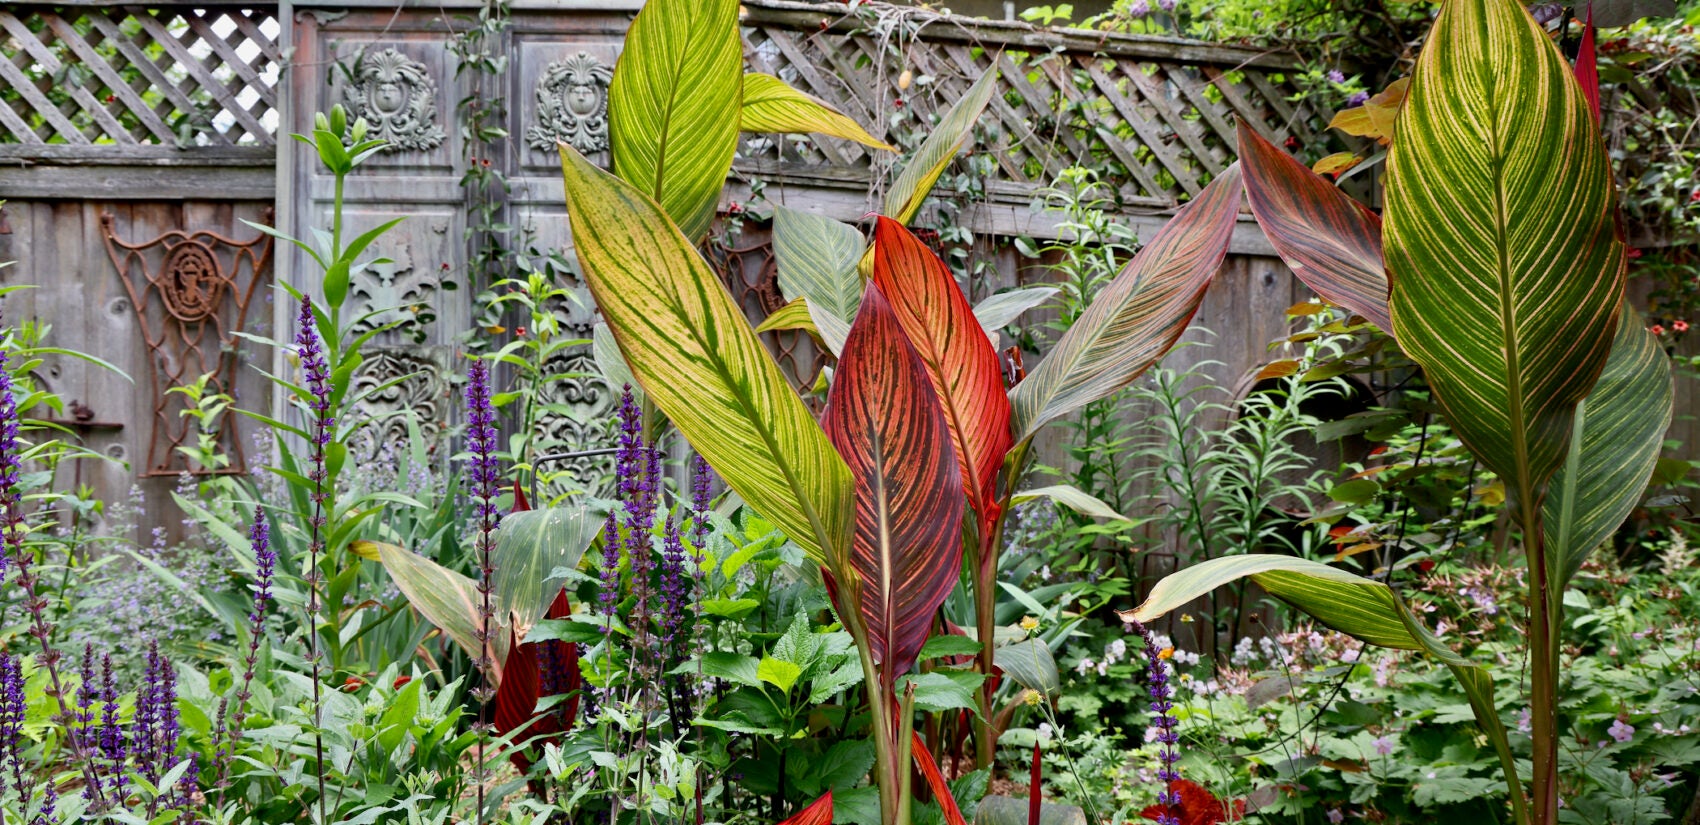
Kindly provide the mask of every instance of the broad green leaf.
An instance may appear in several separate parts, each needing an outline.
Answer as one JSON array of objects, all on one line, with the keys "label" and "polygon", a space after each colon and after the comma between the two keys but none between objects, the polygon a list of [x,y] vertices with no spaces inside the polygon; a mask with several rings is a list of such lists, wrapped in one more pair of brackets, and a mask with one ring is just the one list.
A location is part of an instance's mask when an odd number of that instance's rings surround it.
[{"label": "broad green leaf", "polygon": [[1385,332],[1393,329],[1388,307],[1388,288],[1382,251],[1381,218],[1262,137],[1242,121],[1239,128],[1239,146],[1247,199],[1266,236],[1296,277],[1328,301],[1363,316]]},{"label": "broad green leaf", "polygon": [[1494,701],[1492,675],[1483,667],[1469,661],[1435,638],[1388,585],[1317,562],[1286,556],[1257,554],[1222,557],[1184,568],[1160,580],[1144,603],[1133,611],[1117,611],[1124,620],[1146,624],[1226,584],[1248,576],[1270,594],[1307,614],[1322,624],[1373,645],[1396,649],[1425,651],[1446,665],[1464,688],[1478,722],[1499,756],[1520,822],[1525,803],[1505,731]]},{"label": "broad green leaf", "polygon": [[[400,546],[381,542],[368,542],[377,553],[385,570],[412,607],[475,659],[481,656],[481,646],[477,638],[479,597],[473,580]],[[493,628],[489,638],[493,657],[499,664],[507,659],[508,634]]]},{"label": "broad green leaf", "polygon": [[738,31],[738,0],[649,0],[631,24],[608,93],[611,152],[614,172],[660,204],[688,239],[697,240],[707,233],[737,146],[743,86],[742,47]]},{"label": "broad green leaf", "polygon": [[[744,686],[759,687],[762,683],[758,660],[752,657],[730,652],[708,652],[701,657],[701,670],[704,675],[726,680]],[[680,666],[680,671],[692,673],[697,671],[691,662]]]},{"label": "broad green leaf", "polygon": [[1040,364],[1011,393],[1016,441],[1026,441],[1047,423],[1127,386],[1168,351],[1186,328],[1225,256],[1238,215],[1242,188],[1237,163],[1216,177],[1195,199],[1177,213],[1098,296]]},{"label": "broad green leaf", "polygon": [[856,267],[866,248],[862,235],[855,227],[829,218],[775,205],[773,239],[778,284],[786,300],[806,298],[809,311],[823,340],[834,355],[841,354],[845,336],[860,304],[863,284]]},{"label": "broad green leaf", "polygon": [[932,636],[923,646],[920,652],[921,660],[942,657],[969,656],[977,654],[981,649],[979,642],[965,636],[949,634]]},{"label": "broad green leaf", "polygon": [[1059,288],[1047,286],[1034,286],[1014,289],[992,295],[973,307],[973,313],[990,338],[995,342],[998,331],[1011,324],[1025,312],[1041,305],[1060,292]]},{"label": "broad green leaf", "polygon": [[569,146],[562,146],[563,170],[571,229],[581,269],[630,369],[649,397],[738,496],[822,564],[849,554],[855,504],[850,471],[756,336],[714,272],[648,196],[592,165]]},{"label": "broad green leaf", "polygon": [[[828,565],[837,582],[832,592],[842,615],[855,609],[872,660],[879,664],[884,687],[909,670],[927,639],[937,610],[958,581],[963,546],[961,526],[965,505],[962,480],[945,415],[921,359],[877,285],[869,285],[838,366],[821,426],[848,465],[856,484],[854,543],[848,563]],[[841,602],[852,595],[856,601],[849,606]]]},{"label": "broad green leaf", "polygon": [[498,531],[494,556],[498,560],[492,580],[493,595],[498,606],[497,619],[512,626],[521,639],[544,616],[566,582],[548,577],[558,568],[571,569],[578,567],[580,559],[602,525],[600,516],[584,506],[567,506],[517,512],[502,517]]},{"label": "broad green leaf", "polygon": [[1419,364],[1456,434],[1508,487],[1528,521],[1569,447],[1574,407],[1589,392],[1609,355],[1624,287],[1625,251],[1617,236],[1612,175],[1604,143],[1570,67],[1551,40],[1522,7],[1510,0],[1454,0],[1443,6],[1415,69],[1389,155],[1384,234],[1395,334],[1401,346]]},{"label": "broad green leaf", "polygon": [[592,354],[599,370],[609,385],[610,390],[618,394],[623,387],[629,386],[634,394],[634,400],[641,405],[644,398],[642,388],[630,371],[611,331],[606,323],[597,323],[593,329],[592,342]]},{"label": "broad green leaf", "polygon": [[1056,663],[1048,645],[1040,639],[1030,639],[1025,641],[994,648],[994,663],[1020,685],[1039,692],[1048,698],[1055,698],[1060,692],[1060,677]]},{"label": "broad green leaf", "polygon": [[1078,513],[1094,518],[1121,521],[1133,521],[1129,517],[1117,512],[1103,501],[1069,485],[1054,485],[1021,491],[1012,496],[1011,504],[1016,505],[1043,498],[1048,499],[1068,507]]},{"label": "broad green leaf", "polygon": [[1566,463],[1554,477],[1542,509],[1547,551],[1553,562],[1555,588],[1562,589],[1594,549],[1611,537],[1642,498],[1654,469],[1673,413],[1673,391],[1670,361],[1638,313],[1626,305],[1622,311],[1614,344],[1602,374],[1589,395],[1578,404]]},{"label": "broad green leaf", "polygon": [[973,136],[972,128],[979,119],[997,87],[997,71],[993,69],[984,73],[940,120],[892,184],[886,195],[883,214],[903,224],[909,223],[919,211],[925,199],[944,171]]},{"label": "broad green leaf", "polygon": [[782,692],[788,692],[800,677],[802,672],[800,667],[794,663],[770,657],[765,657],[757,664],[757,675],[761,681],[775,686]]},{"label": "broad green leaf", "polygon": [[818,340],[822,335],[817,327],[806,299],[798,297],[767,316],[754,330],[758,333],[771,331],[794,330],[803,330]]},{"label": "broad green leaf", "polygon": [[[898,686],[898,695],[905,695],[912,685],[914,692],[914,708],[919,711],[937,713],[952,710],[976,708],[976,689],[965,680],[959,681],[941,672],[935,671],[927,673],[913,674],[903,677]],[[960,675],[983,678],[980,674],[957,671]]]},{"label": "broad green leaf", "polygon": [[793,88],[771,74],[745,73],[743,80],[743,94],[740,124],[742,131],[760,133],[816,133],[849,140],[877,149],[895,151],[892,147],[868,134],[860,125],[828,104]]}]

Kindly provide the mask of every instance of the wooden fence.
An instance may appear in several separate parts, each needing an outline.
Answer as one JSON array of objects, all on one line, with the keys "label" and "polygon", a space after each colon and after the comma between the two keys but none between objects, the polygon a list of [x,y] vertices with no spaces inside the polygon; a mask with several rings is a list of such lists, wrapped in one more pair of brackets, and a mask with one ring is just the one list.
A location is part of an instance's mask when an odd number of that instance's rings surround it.
[{"label": "wooden fence", "polygon": [[[283,365],[235,334],[272,335],[294,323],[271,285],[280,281],[313,292],[316,276],[299,249],[266,241],[242,221],[270,222],[299,237],[325,222],[335,191],[307,146],[281,136],[310,130],[312,114],[341,102],[391,143],[343,191],[351,232],[400,216],[407,220],[374,249],[392,262],[362,273],[351,290],[356,308],[424,307],[427,320],[379,337],[359,378],[369,386],[408,376],[374,403],[375,412],[407,410],[434,439],[455,431],[454,361],[479,309],[467,288],[469,195],[460,182],[471,164],[490,164],[508,183],[490,210],[513,228],[502,240],[513,247],[563,250],[569,245],[553,141],[563,139],[606,162],[606,88],[637,0],[516,0],[485,49],[508,67],[495,79],[464,70],[450,44],[470,26],[478,6],[361,0],[264,4],[211,1],[136,6],[90,1],[0,8],[0,229],[0,259],[19,260],[0,280],[37,286],[5,299],[6,319],[51,322],[54,342],[103,357],[128,373],[133,382],[65,358],[44,366],[47,384],[92,411],[76,432],[95,448],[126,463],[77,470],[101,498],[120,499],[135,480],[160,499],[186,466],[172,448],[185,445],[181,396],[167,391],[205,373],[247,406],[267,410],[275,400],[252,366],[276,369]],[[1001,82],[971,150],[918,224],[949,231],[977,273],[967,284],[976,297],[1051,275],[1013,252],[1011,238],[1056,238],[1059,216],[1031,204],[1069,166],[1100,169],[1122,219],[1144,237],[1234,159],[1233,124],[1247,121],[1273,140],[1322,146],[1328,116],[1304,99],[1290,63],[1278,55],[1175,39],[1050,31],[887,6],[747,0],[743,31],[749,68],[777,74],[899,144],[912,141],[984,71],[998,70]],[[767,229],[743,209],[756,197],[851,221],[873,209],[896,160],[835,139],[751,135],[743,143],[722,206],[743,228],[712,250],[753,321],[779,306]],[[1267,358],[1265,344],[1286,331],[1282,309],[1307,297],[1248,219],[1235,232],[1231,258],[1197,318],[1216,333],[1211,350],[1185,350],[1176,360],[1214,359],[1213,376],[1229,387]],[[591,376],[552,387],[552,400],[571,410],[542,424],[540,435],[562,449],[599,445],[611,388]],[[497,100],[508,141],[468,146],[460,102],[475,93]],[[800,385],[821,365],[808,339],[782,331],[768,340]],[[594,310],[568,301],[553,308],[569,333],[589,335]],[[238,421],[219,436],[228,450],[250,456],[251,425]],[[589,353],[576,350],[549,367],[562,372],[591,372]],[[1041,454],[1059,467],[1068,459],[1054,440]]]}]

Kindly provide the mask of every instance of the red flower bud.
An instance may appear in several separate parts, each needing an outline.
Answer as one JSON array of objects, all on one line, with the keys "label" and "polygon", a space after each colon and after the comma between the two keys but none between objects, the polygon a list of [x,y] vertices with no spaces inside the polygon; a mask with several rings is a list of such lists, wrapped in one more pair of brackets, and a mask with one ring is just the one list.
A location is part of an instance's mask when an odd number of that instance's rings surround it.
[{"label": "red flower bud", "polygon": [[404,675],[396,678],[392,685],[392,690],[398,690],[413,680],[411,676]]}]

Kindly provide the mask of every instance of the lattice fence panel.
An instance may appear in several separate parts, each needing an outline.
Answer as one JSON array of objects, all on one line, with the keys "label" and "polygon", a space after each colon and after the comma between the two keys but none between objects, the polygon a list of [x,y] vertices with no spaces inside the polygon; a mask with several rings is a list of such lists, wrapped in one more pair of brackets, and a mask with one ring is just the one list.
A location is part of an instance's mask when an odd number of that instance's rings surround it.
[{"label": "lattice fence panel", "polygon": [[[979,127],[980,151],[991,152],[998,169],[986,186],[991,195],[1021,199],[1056,180],[1064,168],[1078,164],[1106,170],[1126,206],[1172,207],[1190,198],[1235,159],[1235,124],[1243,119],[1279,144],[1291,137],[1308,144],[1327,139],[1322,130],[1330,114],[1308,105],[1285,67],[1247,52],[1213,48],[1209,61],[1179,50],[1164,57],[1164,45],[1034,48],[989,37],[923,35],[902,41],[882,31],[800,28],[792,16],[746,17],[745,44],[750,69],[772,73],[834,105],[887,140],[893,140],[904,111],[926,125],[961,97],[971,83],[996,66],[1001,85]],[[825,138],[749,136],[743,148],[744,159],[779,169],[838,168],[842,174],[877,174],[889,160],[854,143]]]},{"label": "lattice fence panel", "polygon": [[280,61],[276,9],[218,7],[199,9],[188,7],[37,8],[15,6],[0,8],[0,143],[89,145],[96,144],[177,146],[274,145],[277,120],[277,90]]}]

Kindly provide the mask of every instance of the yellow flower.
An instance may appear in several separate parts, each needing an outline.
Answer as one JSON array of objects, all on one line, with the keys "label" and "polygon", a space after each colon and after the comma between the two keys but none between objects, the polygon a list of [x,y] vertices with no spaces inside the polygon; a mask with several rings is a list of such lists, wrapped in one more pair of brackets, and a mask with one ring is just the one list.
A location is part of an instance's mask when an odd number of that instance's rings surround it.
[{"label": "yellow flower", "polygon": [[1023,701],[1026,705],[1033,706],[1039,705],[1042,701],[1043,697],[1038,691],[1030,689],[1024,693]]},{"label": "yellow flower", "polygon": [[1157,657],[1162,660],[1167,660],[1171,658],[1175,651],[1173,647],[1167,647],[1160,651]]},{"label": "yellow flower", "polygon": [[1037,629],[1040,623],[1038,619],[1031,616],[1027,616],[1022,619],[1019,626],[1024,630],[1031,631]]}]

